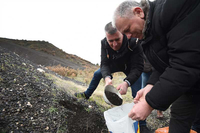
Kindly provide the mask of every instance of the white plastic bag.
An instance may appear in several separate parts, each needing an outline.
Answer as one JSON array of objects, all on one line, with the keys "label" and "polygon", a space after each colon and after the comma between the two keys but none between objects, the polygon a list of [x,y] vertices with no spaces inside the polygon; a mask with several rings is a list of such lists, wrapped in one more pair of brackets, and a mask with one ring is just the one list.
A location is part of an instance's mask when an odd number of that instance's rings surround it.
[{"label": "white plastic bag", "polygon": [[129,104],[124,104],[120,106],[115,107],[104,112],[104,117],[106,121],[106,124],[110,133],[139,133],[139,128],[138,121],[135,121],[128,117],[128,114],[131,110],[134,104],[135,103],[127,103]]}]

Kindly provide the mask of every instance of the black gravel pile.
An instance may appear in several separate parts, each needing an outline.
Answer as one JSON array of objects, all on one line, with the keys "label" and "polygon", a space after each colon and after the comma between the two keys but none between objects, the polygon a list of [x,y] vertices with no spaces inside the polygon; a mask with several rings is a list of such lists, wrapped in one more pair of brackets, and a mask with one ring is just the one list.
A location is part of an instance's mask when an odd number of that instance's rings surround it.
[{"label": "black gravel pile", "polygon": [[0,132],[21,133],[25,133],[29,132],[34,133],[38,133],[42,132],[49,133],[94,133],[107,132],[107,131],[103,115],[96,103],[77,99],[63,91],[56,88],[56,85],[50,80],[46,78],[44,73],[38,71],[37,68],[38,66],[25,59],[21,58],[17,55],[6,50],[0,47]]}]

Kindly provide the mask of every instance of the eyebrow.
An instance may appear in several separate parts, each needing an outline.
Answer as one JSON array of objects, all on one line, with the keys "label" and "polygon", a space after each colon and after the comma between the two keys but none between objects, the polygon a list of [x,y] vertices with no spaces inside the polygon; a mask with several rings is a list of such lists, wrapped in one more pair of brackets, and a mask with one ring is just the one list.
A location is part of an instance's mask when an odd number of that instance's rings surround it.
[{"label": "eyebrow", "polygon": [[110,41],[114,41],[115,39],[115,41],[120,39],[120,37],[112,40],[107,40]]}]

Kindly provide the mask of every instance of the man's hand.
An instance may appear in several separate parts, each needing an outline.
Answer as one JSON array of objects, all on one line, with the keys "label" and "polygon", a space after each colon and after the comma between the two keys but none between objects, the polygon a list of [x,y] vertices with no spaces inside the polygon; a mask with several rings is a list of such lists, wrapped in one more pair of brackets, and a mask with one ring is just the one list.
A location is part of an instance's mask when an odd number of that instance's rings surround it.
[{"label": "man's hand", "polygon": [[141,98],[142,99],[145,99],[146,94],[152,89],[153,85],[150,85],[150,84],[146,86],[142,89],[138,91],[135,98],[134,97],[134,102],[135,104],[139,102]]},{"label": "man's hand", "polygon": [[118,92],[122,95],[125,95],[127,92],[128,86],[127,82],[125,82],[121,83],[120,85],[118,85],[116,89],[120,91]]},{"label": "man's hand", "polygon": [[112,79],[111,81],[110,77],[106,77],[105,80],[105,86],[110,85],[112,85]]},{"label": "man's hand", "polygon": [[142,100],[138,103],[134,105],[131,111],[130,113],[129,111],[129,116],[132,120],[141,121],[139,120],[144,120],[149,116],[153,109],[146,101],[145,99],[143,100]]},{"label": "man's hand", "polygon": [[153,109],[146,101],[145,97],[148,92],[152,89],[153,85],[147,85],[146,87],[137,92],[137,94],[135,98],[134,97],[134,102],[135,104],[132,109],[130,113],[129,112],[129,116],[131,119],[139,121],[140,120],[145,120],[152,111]]}]

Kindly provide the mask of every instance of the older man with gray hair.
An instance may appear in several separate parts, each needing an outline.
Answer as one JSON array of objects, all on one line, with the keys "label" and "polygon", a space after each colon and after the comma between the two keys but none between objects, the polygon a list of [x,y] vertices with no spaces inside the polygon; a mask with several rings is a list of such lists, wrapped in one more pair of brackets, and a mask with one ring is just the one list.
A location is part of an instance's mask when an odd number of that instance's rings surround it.
[{"label": "older man with gray hair", "polygon": [[[126,1],[120,4],[115,11],[113,23],[119,31],[131,37],[139,38],[145,54],[151,64],[155,68],[146,86],[138,92],[134,102],[136,103],[129,114],[132,119],[141,120],[146,119],[153,109],[166,110],[172,103],[171,110],[171,115],[169,129],[169,133],[189,133],[192,124],[195,118],[197,113],[200,109],[200,44],[199,46],[200,38],[200,0],[183,0],[179,1],[171,0],[157,0],[150,2],[147,0],[143,0],[139,3],[135,1]],[[200,132],[197,128],[196,131]]]}]

